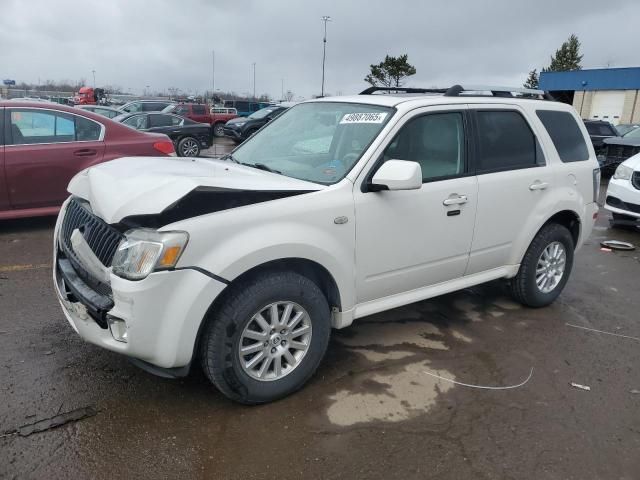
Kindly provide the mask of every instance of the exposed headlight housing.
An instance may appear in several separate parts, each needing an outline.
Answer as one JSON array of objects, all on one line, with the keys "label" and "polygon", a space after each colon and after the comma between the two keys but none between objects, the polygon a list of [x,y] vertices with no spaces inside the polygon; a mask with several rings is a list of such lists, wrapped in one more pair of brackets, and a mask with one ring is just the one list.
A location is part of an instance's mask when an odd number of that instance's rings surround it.
[{"label": "exposed headlight housing", "polygon": [[630,167],[620,164],[617,168],[613,176],[614,179],[629,180],[631,179],[634,170]]},{"label": "exposed headlight housing", "polygon": [[161,232],[151,229],[134,229],[125,233],[125,238],[120,243],[113,259],[112,270],[115,275],[131,280],[140,280],[146,278],[152,271],[166,270],[175,267],[188,241],[189,235],[185,232],[178,231],[170,232]]}]

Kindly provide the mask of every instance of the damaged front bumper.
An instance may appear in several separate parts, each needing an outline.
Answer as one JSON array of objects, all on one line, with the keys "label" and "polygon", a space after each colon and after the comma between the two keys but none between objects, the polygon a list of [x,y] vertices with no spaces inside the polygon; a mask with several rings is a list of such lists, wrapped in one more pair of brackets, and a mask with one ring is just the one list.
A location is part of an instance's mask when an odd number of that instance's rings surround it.
[{"label": "damaged front bumper", "polygon": [[[56,226],[53,269],[54,287],[65,316],[73,328],[85,341],[139,360],[137,364],[160,374],[161,369],[178,369],[189,365],[192,359],[200,326],[212,302],[227,285],[197,270],[190,269],[156,272],[139,281],[132,281],[110,274],[110,295],[95,291],[77,274],[72,263],[60,253],[57,242],[57,232],[64,213],[64,208]],[[111,327],[117,323],[117,330]]]}]

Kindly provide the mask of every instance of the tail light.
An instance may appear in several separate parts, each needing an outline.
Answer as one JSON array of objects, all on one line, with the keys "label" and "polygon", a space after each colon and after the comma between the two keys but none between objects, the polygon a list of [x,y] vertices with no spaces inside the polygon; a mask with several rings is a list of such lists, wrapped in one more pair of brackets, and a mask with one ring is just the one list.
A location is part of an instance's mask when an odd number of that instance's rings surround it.
[{"label": "tail light", "polygon": [[600,188],[601,178],[601,172],[600,168],[598,168],[593,170],[593,202],[597,203],[599,199]]},{"label": "tail light", "polygon": [[164,141],[155,142],[153,145],[154,149],[166,155],[175,156],[176,154],[172,141],[168,140]]}]

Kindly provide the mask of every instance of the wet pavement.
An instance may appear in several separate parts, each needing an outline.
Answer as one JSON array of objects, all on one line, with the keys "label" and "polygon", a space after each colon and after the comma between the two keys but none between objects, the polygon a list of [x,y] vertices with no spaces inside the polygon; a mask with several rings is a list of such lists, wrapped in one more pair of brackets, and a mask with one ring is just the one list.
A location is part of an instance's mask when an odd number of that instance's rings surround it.
[{"label": "wet pavement", "polygon": [[[334,333],[323,365],[307,386],[295,395],[267,406],[245,407],[231,403],[208,384],[200,370],[183,380],[159,379],[136,368],[124,358],[83,342],[66,322],[54,297],[49,266],[53,219],[33,219],[0,223],[0,398],[0,478],[309,478],[596,479],[640,479],[640,298],[638,291],[640,252],[601,252],[599,241],[611,237],[640,244],[640,232],[608,229],[608,214],[602,211],[596,231],[576,257],[573,275],[557,303],[544,309],[525,309],[510,300],[500,283],[493,283],[361,319],[348,329]],[[97,414],[31,435],[20,427],[90,406]],[[523,383],[534,369],[530,379],[520,387],[504,390],[488,390],[453,384],[432,375],[480,386],[511,386]],[[615,336],[572,327],[568,324],[619,334]],[[589,386],[589,391],[570,386],[571,382]]]}]

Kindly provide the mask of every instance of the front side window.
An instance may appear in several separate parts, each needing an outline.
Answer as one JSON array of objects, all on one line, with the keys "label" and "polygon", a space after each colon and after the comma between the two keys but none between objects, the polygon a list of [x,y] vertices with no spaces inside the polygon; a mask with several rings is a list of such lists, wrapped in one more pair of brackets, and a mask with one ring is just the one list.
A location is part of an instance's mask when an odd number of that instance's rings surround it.
[{"label": "front side window", "polygon": [[478,146],[477,171],[482,173],[532,167],[537,165],[536,153],[537,149],[537,141],[527,122],[521,114],[515,111],[503,110],[494,110],[490,111],[476,111],[478,134]]},{"label": "front side window", "polygon": [[414,161],[420,164],[424,182],[439,178],[456,176],[464,172],[465,166],[465,144],[463,116],[461,112],[447,112],[424,115],[413,119],[403,126],[384,152],[384,160],[394,159]]},{"label": "front side window", "polygon": [[10,112],[10,125],[12,141],[13,145],[26,144],[51,143],[71,142],[76,140],[76,130],[74,116],[61,112],[45,111],[41,111],[29,109],[12,109]]},{"label": "front side window", "polygon": [[146,123],[146,115],[134,115],[124,120],[122,123],[137,130],[141,130],[147,128]]},{"label": "front side window", "polygon": [[203,105],[194,105],[192,106],[193,114],[198,115],[202,115],[206,114],[206,107]]},{"label": "front side window", "polygon": [[562,162],[570,162],[588,160],[589,156],[589,152],[582,133],[573,116],[568,112],[549,110],[537,110],[536,113],[551,138],[554,145]]},{"label": "front side window", "polygon": [[271,122],[267,126],[236,149],[233,153],[234,160],[249,165],[260,163],[284,175],[321,184],[334,184],[345,176],[390,119],[394,109],[371,105],[336,102],[315,102],[300,104],[288,110]]},{"label": "front side window", "polygon": [[130,113],[134,113],[142,111],[142,107],[141,103],[137,102],[136,103],[132,103],[124,107],[123,106],[123,111]]}]

